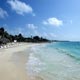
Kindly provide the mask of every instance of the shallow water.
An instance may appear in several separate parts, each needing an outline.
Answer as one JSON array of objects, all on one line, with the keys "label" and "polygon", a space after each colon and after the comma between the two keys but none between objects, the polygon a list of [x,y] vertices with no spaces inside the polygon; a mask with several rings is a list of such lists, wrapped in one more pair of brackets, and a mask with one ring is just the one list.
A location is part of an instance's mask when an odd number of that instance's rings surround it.
[{"label": "shallow water", "polygon": [[34,46],[30,48],[28,60],[27,60],[25,65],[26,69],[26,71],[28,74],[31,80],[35,80],[33,79],[40,80],[80,80],[80,43],[66,42],[54,42],[56,43],[52,43],[42,44],[38,46],[38,45],[34,47]]}]

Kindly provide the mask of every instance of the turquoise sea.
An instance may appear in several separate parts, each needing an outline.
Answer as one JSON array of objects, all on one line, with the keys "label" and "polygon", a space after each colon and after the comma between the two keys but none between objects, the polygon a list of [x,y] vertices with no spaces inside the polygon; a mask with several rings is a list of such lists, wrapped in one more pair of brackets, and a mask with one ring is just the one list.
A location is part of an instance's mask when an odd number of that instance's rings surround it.
[{"label": "turquoise sea", "polygon": [[31,79],[36,76],[40,78],[39,80],[80,80],[80,42],[55,42],[51,43],[48,43],[39,45],[31,48],[30,51],[29,57],[27,62],[26,65],[26,70],[28,73],[28,74],[31,78]]}]

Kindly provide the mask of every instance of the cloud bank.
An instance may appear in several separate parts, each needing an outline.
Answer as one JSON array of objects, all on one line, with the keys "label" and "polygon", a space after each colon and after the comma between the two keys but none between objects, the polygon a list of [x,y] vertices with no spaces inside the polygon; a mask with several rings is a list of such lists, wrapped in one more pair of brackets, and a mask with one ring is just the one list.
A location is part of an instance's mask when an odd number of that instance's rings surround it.
[{"label": "cloud bank", "polygon": [[58,19],[54,17],[50,18],[46,19],[48,20],[43,21],[43,24],[46,25],[57,26],[57,27],[63,25],[63,21]]},{"label": "cloud bank", "polygon": [[34,17],[35,13],[34,15],[32,7],[24,2],[22,2],[19,0],[8,0],[7,3],[11,6],[12,10],[16,11],[17,14],[23,15],[29,13],[31,13]]}]

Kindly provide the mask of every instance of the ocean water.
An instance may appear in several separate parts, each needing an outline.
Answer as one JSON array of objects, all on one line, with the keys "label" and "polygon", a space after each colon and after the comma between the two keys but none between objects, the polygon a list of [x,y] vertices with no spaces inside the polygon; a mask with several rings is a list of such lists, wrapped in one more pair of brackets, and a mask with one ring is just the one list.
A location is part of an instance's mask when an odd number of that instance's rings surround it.
[{"label": "ocean water", "polygon": [[52,42],[54,43],[50,43],[42,44],[38,46],[33,47],[31,48],[28,60],[26,63],[26,70],[28,73],[28,74],[31,78],[31,80],[35,77],[37,77],[37,80],[39,79],[40,80],[80,80],[80,42]]}]

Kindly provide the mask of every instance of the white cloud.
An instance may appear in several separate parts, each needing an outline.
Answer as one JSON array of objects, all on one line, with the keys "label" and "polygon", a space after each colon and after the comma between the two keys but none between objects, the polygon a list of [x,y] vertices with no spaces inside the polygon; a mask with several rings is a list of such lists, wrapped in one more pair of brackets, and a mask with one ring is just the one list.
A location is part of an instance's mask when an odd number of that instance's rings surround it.
[{"label": "white cloud", "polygon": [[15,11],[16,11],[17,14],[24,15],[26,13],[31,13],[34,17],[35,15],[33,12],[33,11],[32,7],[25,3],[20,1],[21,0],[8,0],[7,3],[10,4],[11,8]]},{"label": "white cloud", "polygon": [[9,15],[8,14],[5,10],[4,11],[1,7],[0,9],[0,18],[4,18]]},{"label": "white cloud", "polygon": [[38,27],[33,24],[27,24],[26,27],[28,27],[28,28],[33,30],[38,29],[36,28]]},{"label": "white cloud", "polygon": [[33,24],[26,24],[26,29],[27,27],[30,31],[29,34],[34,35],[42,36],[41,35],[41,33],[39,31],[38,26],[37,26]]},{"label": "white cloud", "polygon": [[54,17],[50,18],[44,21],[43,22],[44,25],[50,25],[55,26],[59,26],[63,25],[63,21],[58,19]]}]

